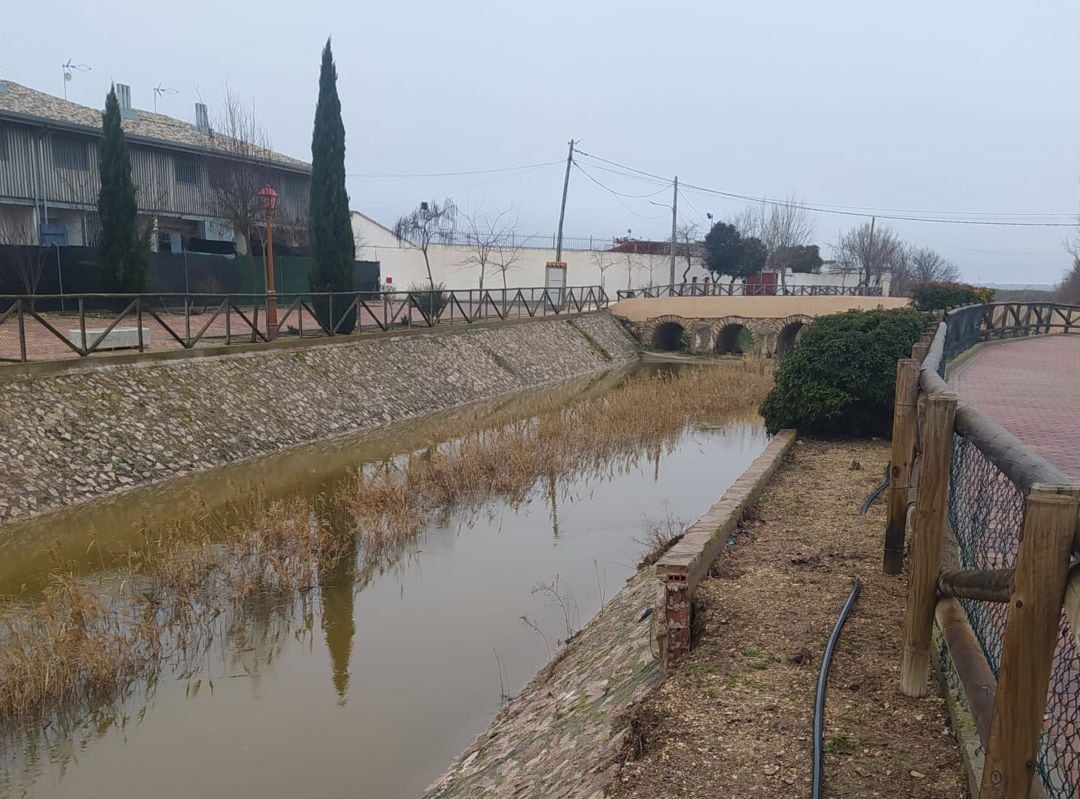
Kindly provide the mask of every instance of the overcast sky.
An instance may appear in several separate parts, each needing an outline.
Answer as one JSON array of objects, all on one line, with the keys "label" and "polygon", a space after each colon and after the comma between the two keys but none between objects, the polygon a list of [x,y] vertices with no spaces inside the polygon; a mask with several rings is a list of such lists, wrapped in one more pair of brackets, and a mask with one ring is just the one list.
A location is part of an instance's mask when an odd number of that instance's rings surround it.
[{"label": "overcast sky", "polygon": [[[92,66],[69,83],[69,99],[100,107],[111,80],[131,84],[136,107],[153,108],[153,86],[165,85],[179,92],[159,99],[159,110],[190,121],[199,95],[215,110],[227,80],[238,95],[253,102],[276,150],[308,160],[320,49],[332,34],[347,135],[350,205],[385,223],[421,200],[452,195],[459,205],[493,213],[513,204],[523,232],[551,233],[556,227],[564,167],[555,164],[522,171],[436,178],[367,177],[363,175],[481,170],[559,161],[571,136],[589,153],[690,184],[759,197],[796,196],[809,203],[938,212],[1076,213],[1080,191],[1080,71],[1076,64],[1080,3],[1072,2],[800,2],[614,2],[610,0],[478,3],[461,0],[356,3],[193,0],[175,4],[55,0],[49,3],[14,3],[4,9],[0,77],[61,95],[61,64],[69,59]],[[934,247],[959,265],[967,279],[1011,283],[1054,283],[1069,264],[1061,244],[1067,228],[969,226],[882,220],[909,241]],[[575,236],[669,236],[670,212],[644,198],[618,198],[574,171],[565,232]],[[727,218],[745,203],[688,190],[679,217],[700,223],[705,212]],[[583,157],[582,166],[612,190],[640,196],[661,187],[599,170]],[[825,248],[858,218],[818,214],[817,239]]]}]

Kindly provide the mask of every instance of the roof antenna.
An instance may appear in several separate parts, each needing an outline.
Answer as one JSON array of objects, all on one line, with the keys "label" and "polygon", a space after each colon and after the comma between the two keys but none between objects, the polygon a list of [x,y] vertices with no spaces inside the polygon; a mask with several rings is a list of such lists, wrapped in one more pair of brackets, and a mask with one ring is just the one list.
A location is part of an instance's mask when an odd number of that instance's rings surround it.
[{"label": "roof antenna", "polygon": [[91,67],[84,64],[76,64],[69,58],[67,62],[62,65],[64,99],[67,100],[67,83],[71,81],[74,72],[86,72],[91,71]]},{"label": "roof antenna", "polygon": [[176,95],[180,92],[163,84],[160,84],[153,88],[154,102],[154,112],[157,113],[157,101],[160,96],[172,95]]}]

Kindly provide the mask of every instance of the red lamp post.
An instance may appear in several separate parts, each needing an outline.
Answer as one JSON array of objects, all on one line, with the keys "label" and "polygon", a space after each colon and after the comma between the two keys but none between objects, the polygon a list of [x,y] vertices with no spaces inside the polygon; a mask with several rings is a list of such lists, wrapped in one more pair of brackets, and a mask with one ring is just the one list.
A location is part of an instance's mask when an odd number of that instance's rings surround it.
[{"label": "red lamp post", "polygon": [[277,322],[277,311],[273,254],[272,216],[277,204],[278,194],[273,187],[268,184],[262,187],[257,193],[261,205],[265,213],[266,238],[264,249],[264,256],[266,276],[267,334],[267,338],[274,338],[276,334]]}]

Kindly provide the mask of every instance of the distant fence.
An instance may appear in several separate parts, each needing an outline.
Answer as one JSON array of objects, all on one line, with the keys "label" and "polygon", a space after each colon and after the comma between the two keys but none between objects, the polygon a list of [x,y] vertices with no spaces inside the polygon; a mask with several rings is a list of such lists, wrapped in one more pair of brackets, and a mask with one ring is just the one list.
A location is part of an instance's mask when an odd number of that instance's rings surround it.
[{"label": "distant fence", "polygon": [[[98,248],[77,246],[51,247],[0,245],[0,295],[72,295],[102,293],[108,290],[99,264],[101,257]],[[265,262],[261,256],[155,252],[150,254],[146,286],[146,293],[185,294],[256,294],[265,292]],[[313,261],[311,256],[275,254],[275,288],[280,292],[310,292],[309,274]],[[355,261],[353,267],[353,288],[357,291],[378,291],[380,282],[379,262]],[[53,310],[43,299],[37,307]]]},{"label": "distant fence", "polygon": [[617,299],[672,297],[697,296],[883,296],[882,288],[877,286],[800,285],[788,286],[769,284],[733,284],[706,280],[701,283],[682,283],[671,286],[665,285],[617,291]]},{"label": "distant fence", "polygon": [[935,617],[942,632],[942,658],[963,689],[985,751],[981,797],[1073,796],[1080,790],[1080,651],[1080,567],[1070,569],[1080,551],[1077,541],[1080,486],[990,418],[969,405],[944,382],[946,363],[982,341],[1035,335],[1080,333],[1080,307],[1049,303],[995,303],[954,309],[914,347],[913,358],[898,363],[884,567],[888,573],[899,573],[903,565],[905,528],[911,523],[911,552],[901,675],[901,690],[916,697],[925,693]]},{"label": "distant fence", "polygon": [[100,352],[118,350],[159,351],[221,345],[252,344],[286,338],[301,339],[350,335],[394,329],[559,315],[604,309],[610,301],[600,286],[587,287],[381,292],[315,293],[243,294],[156,294],[0,295],[0,363],[87,357]]}]

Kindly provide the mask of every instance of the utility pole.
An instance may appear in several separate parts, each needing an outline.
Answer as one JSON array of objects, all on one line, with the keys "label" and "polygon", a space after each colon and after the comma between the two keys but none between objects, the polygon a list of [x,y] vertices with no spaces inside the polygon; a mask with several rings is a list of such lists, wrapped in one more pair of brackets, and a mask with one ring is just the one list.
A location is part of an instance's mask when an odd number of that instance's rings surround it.
[{"label": "utility pole", "polygon": [[677,223],[678,178],[676,175],[673,182],[672,223],[671,234],[670,259],[669,294],[673,293],[676,271],[676,245]]},{"label": "utility pole", "polygon": [[565,173],[561,205],[558,225],[555,262],[562,262],[562,250],[564,222],[570,173],[572,164],[575,144],[575,140],[571,139],[569,142],[569,147]]}]

